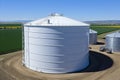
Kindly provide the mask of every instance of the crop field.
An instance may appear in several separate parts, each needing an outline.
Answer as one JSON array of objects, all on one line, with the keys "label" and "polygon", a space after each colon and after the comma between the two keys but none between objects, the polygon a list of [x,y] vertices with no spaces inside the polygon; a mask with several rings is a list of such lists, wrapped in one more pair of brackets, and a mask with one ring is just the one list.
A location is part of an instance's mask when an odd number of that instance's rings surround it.
[{"label": "crop field", "polygon": [[112,25],[114,26],[109,25],[111,26],[103,26],[105,25],[101,26],[93,25],[95,26],[91,26],[91,30],[92,29],[98,32],[98,35],[109,32],[113,31],[120,30],[120,26],[118,25],[116,26]]},{"label": "crop field", "polygon": [[0,54],[2,54],[15,51],[20,50],[21,50],[22,44],[22,34],[21,29],[12,29],[8,30],[10,29],[6,29],[4,30],[0,30]]},{"label": "crop field", "polygon": [[23,26],[21,24],[0,24],[0,29],[19,29]]},{"label": "crop field", "polygon": [[[17,24],[13,25],[15,24],[9,24],[1,25],[0,23],[0,27],[7,27],[3,29],[0,29],[0,54],[2,54],[15,51],[23,49],[22,48],[22,31],[21,27],[23,27],[19,24],[15,25]],[[99,26],[95,25],[90,27],[92,28],[90,29],[96,30],[98,33],[98,35],[101,34],[117,30],[120,30],[120,26]],[[14,27],[18,27],[19,25],[19,28],[11,28]]]}]

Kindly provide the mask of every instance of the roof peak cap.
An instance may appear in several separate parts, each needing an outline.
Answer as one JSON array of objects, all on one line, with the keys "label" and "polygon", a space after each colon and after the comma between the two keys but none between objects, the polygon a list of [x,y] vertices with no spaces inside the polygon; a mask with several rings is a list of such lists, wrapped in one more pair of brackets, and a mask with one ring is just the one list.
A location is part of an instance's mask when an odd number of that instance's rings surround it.
[{"label": "roof peak cap", "polygon": [[63,14],[55,13],[51,13],[50,16],[63,16]]}]

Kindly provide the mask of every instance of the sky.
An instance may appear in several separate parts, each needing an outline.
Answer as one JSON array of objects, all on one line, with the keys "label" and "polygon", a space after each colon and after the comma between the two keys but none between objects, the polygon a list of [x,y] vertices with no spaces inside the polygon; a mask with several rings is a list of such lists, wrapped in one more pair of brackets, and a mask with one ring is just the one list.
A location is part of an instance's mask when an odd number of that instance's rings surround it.
[{"label": "sky", "polygon": [[49,15],[52,13],[58,13],[62,14],[67,17],[83,21],[103,20],[120,20],[120,0],[0,0],[0,21],[6,21],[23,20],[33,20],[48,16]]}]

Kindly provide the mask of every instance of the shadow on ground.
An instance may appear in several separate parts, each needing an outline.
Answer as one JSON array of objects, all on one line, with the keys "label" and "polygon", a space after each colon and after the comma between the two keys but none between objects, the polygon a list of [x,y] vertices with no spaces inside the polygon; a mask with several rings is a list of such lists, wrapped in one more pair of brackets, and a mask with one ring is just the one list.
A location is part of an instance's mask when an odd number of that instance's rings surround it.
[{"label": "shadow on ground", "polygon": [[105,70],[111,67],[112,67],[113,63],[113,60],[109,57],[103,54],[96,52],[92,51],[88,52],[90,53],[90,62],[89,66],[85,69],[81,71],[79,71],[76,73],[83,72],[96,72]]},{"label": "shadow on ground", "polygon": [[106,43],[102,42],[97,42],[97,45],[104,45]]}]

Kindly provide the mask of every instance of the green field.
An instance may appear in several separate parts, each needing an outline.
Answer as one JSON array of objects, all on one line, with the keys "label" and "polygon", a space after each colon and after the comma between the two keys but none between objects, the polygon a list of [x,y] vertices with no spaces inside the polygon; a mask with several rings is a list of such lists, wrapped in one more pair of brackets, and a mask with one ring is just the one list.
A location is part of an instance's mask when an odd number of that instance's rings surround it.
[{"label": "green field", "polygon": [[120,30],[120,26],[103,26],[105,25],[101,26],[96,26],[98,25],[94,26],[91,26],[91,30],[92,29],[98,32],[98,35],[109,32],[113,31]]},{"label": "green field", "polygon": [[[6,29],[0,29],[0,54],[2,54],[15,51],[23,49],[22,48],[22,29],[8,29],[4,28]],[[105,33],[117,30],[120,30],[120,26],[115,27],[117,26],[103,26],[105,25],[101,26],[93,25],[95,26],[91,26],[91,29],[96,30],[98,33],[99,34]],[[6,27],[14,26],[14,27],[18,26],[22,27],[19,25],[3,25]],[[1,27],[3,26],[2,24]]]},{"label": "green field", "polygon": [[23,25],[19,23],[13,24],[2,24],[1,22],[0,27],[4,27],[15,26],[21,26]]},{"label": "green field", "polygon": [[7,29],[5,30],[0,30],[0,54],[1,54],[14,51],[21,50],[22,44],[22,33],[21,29],[13,29],[11,30]]}]

